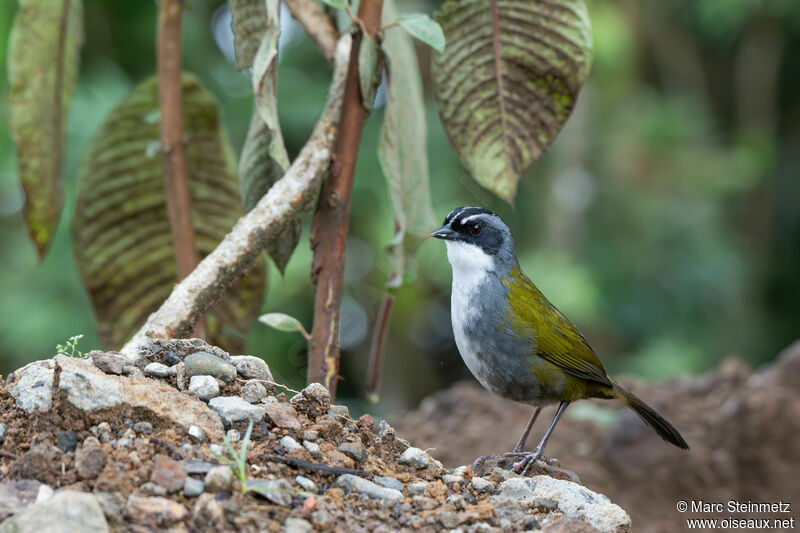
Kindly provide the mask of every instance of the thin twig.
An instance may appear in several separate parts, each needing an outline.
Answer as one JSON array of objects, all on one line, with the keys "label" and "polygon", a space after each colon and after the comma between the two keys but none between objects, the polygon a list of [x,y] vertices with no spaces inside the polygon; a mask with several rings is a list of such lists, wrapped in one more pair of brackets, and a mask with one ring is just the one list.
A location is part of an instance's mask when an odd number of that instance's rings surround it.
[{"label": "thin twig", "polygon": [[371,402],[376,403],[378,399],[378,394],[382,365],[382,354],[384,343],[388,329],[389,318],[394,298],[387,292],[383,297],[379,311],[374,332],[369,358],[366,387],[366,397]]},{"label": "thin twig", "polygon": [[[312,223],[310,240],[313,251],[311,275],[316,286],[313,329],[309,350],[307,381],[325,384],[334,399],[339,368],[339,315],[342,293],[345,247],[350,211],[350,204],[354,175],[362,129],[368,113],[364,107],[360,87],[358,59],[362,33],[357,33],[351,52],[338,135],[328,177],[323,185]],[[382,0],[360,1],[358,16],[370,36],[374,36],[381,22]]]},{"label": "thin twig", "polygon": [[329,63],[333,63],[333,58],[335,46],[338,39],[338,33],[334,25],[320,4],[317,0],[284,0],[284,2],[294,18],[301,24],[307,33],[315,43]]},{"label": "thin twig", "polygon": [[270,454],[259,454],[257,459],[274,462],[280,462],[294,466],[303,469],[311,471],[317,471],[333,475],[351,474],[361,476],[366,476],[367,474],[364,470],[333,466],[331,465],[315,463],[296,458]]}]

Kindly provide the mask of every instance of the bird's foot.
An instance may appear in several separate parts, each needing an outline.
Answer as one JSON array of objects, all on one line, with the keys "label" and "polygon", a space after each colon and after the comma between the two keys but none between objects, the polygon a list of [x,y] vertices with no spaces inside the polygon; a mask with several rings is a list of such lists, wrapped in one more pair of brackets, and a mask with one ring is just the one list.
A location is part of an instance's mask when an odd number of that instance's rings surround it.
[{"label": "bird's foot", "polygon": [[538,460],[542,461],[549,465],[558,465],[559,461],[555,458],[549,458],[543,455],[541,449],[537,447],[533,452],[510,452],[504,455],[518,458],[519,460],[513,463],[512,470],[513,471],[522,475],[526,475],[530,469],[535,463]]}]

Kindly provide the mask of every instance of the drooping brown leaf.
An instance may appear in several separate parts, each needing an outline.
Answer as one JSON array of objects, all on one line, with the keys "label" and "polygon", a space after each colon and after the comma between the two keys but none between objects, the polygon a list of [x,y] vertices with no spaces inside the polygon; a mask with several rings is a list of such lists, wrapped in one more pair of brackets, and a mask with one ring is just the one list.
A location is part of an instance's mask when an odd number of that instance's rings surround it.
[{"label": "drooping brown leaf", "polygon": [[24,212],[29,232],[41,257],[46,251],[54,235],[62,207],[62,179],[65,131],[68,107],[78,76],[81,45],[83,41],[83,8],[80,0],[22,0],[10,34],[8,68],[10,87],[10,128],[15,143],[20,180],[26,195]]},{"label": "drooping brown leaf", "polygon": [[229,0],[228,5],[232,16],[231,25],[234,36],[234,49],[238,69],[244,70],[252,67],[255,56],[258,50],[267,27],[267,14],[264,0]]},{"label": "drooping brown leaf", "polygon": [[[167,297],[178,280],[167,212],[160,157],[157,77],[143,82],[107,116],[89,145],[81,169],[78,204],[73,227],[74,248],[83,281],[91,296],[101,339],[107,348],[118,348]],[[211,252],[244,212],[240,200],[233,154],[222,126],[215,101],[193,76],[183,75],[183,88],[185,152],[191,195],[194,228],[201,257]],[[265,283],[264,261],[235,285],[207,316],[211,341],[235,351],[242,348],[244,336],[260,309]]]},{"label": "drooping brown leaf", "polygon": [[439,114],[449,138],[467,169],[480,184],[509,202],[513,200],[520,175],[550,146],[571,112],[579,90],[589,73],[592,47],[590,23],[584,0],[448,0],[435,17],[443,27],[447,43],[444,53],[435,55],[432,68]]}]

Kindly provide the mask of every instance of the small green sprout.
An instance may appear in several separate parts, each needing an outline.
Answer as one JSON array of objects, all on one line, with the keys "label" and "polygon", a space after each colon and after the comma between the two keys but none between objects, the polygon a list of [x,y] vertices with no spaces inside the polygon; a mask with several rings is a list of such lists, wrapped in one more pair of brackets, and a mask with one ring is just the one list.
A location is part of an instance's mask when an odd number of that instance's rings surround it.
[{"label": "small green sprout", "polygon": [[87,356],[77,349],[77,343],[85,336],[82,334],[71,336],[68,340],[64,345],[60,344],[56,345],[57,353],[69,357],[73,357],[84,358]]},{"label": "small green sprout", "polygon": [[240,483],[242,495],[246,494],[249,490],[247,486],[247,471],[246,456],[250,441],[250,438],[253,426],[253,422],[251,420],[242,440],[239,452],[237,452],[226,435],[223,436],[223,442],[230,457],[212,451],[212,454],[219,460],[230,467]]}]

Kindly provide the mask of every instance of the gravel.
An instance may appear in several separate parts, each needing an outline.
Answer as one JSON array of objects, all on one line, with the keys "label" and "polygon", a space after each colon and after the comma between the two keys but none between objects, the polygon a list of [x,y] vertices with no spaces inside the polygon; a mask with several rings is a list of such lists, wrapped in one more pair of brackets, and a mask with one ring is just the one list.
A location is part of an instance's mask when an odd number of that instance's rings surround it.
[{"label": "gravel", "polygon": [[384,487],[366,479],[350,474],[343,474],[336,479],[334,485],[347,491],[353,491],[368,496],[369,498],[383,500],[401,500],[403,496],[402,492],[398,490]]},{"label": "gravel", "polygon": [[429,458],[427,452],[415,447],[410,447],[402,453],[399,459],[399,463],[413,466],[416,468],[420,469],[428,467],[429,463]]},{"label": "gravel", "polygon": [[213,376],[207,375],[195,375],[190,378],[188,390],[190,394],[204,401],[207,401],[218,396],[220,391],[219,385],[217,381]]}]

